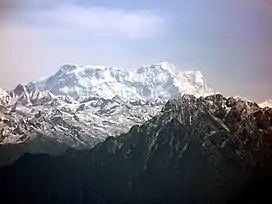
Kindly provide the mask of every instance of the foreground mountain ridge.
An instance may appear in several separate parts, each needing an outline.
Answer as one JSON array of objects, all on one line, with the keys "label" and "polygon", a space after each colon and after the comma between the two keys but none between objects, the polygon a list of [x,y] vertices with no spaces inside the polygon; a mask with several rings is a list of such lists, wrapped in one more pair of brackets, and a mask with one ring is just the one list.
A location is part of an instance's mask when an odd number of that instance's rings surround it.
[{"label": "foreground mountain ridge", "polygon": [[242,203],[268,203],[272,200],[270,194],[272,183],[272,108],[260,108],[257,104],[232,97],[226,98],[219,94],[196,98],[191,95],[183,95],[182,97],[170,100],[164,105],[159,114],[143,124],[133,126],[128,133],[122,134],[118,137],[110,137],[89,151],[73,151],[57,157],[42,155],[27,155],[14,164],[0,170],[1,188],[0,192],[1,198],[7,198],[15,202],[38,203]]}]

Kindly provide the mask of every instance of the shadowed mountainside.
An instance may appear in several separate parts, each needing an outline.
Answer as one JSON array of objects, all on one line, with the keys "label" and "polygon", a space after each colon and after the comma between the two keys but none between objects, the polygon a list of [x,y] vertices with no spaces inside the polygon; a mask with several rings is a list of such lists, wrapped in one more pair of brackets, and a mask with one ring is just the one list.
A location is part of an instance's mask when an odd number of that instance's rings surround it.
[{"label": "shadowed mountainside", "polygon": [[10,166],[0,169],[0,195],[2,199],[6,199],[13,203],[132,203],[265,203],[265,197],[270,195],[272,184],[272,108],[259,108],[257,104],[230,97],[226,98],[218,94],[205,97],[197,98],[191,95],[184,95],[180,98],[167,101],[160,114],[140,126],[133,126],[127,134],[123,134],[116,138],[110,137],[89,151],[70,151],[62,156],[34,155],[26,155]]}]

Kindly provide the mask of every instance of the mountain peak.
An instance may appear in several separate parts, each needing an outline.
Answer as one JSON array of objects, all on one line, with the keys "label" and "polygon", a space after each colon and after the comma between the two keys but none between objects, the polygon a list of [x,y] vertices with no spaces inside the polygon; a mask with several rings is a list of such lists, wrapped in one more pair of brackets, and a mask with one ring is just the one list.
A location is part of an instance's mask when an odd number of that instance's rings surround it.
[{"label": "mountain peak", "polygon": [[66,65],[62,65],[59,70],[61,72],[67,72],[72,71],[78,68],[76,67],[78,66],[74,65],[64,64]]},{"label": "mountain peak", "polygon": [[160,62],[156,65],[163,67],[161,68],[165,69],[171,69],[175,68],[175,65],[166,60],[164,60]]}]

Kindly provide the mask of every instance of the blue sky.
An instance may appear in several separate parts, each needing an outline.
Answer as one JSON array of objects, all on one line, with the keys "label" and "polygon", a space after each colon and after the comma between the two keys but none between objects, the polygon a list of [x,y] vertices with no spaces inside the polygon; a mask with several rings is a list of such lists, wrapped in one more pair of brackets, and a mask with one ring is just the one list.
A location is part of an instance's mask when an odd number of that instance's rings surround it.
[{"label": "blue sky", "polygon": [[8,1],[1,5],[0,24],[0,86],[7,89],[13,87],[19,83],[24,83],[54,73],[61,64],[67,63],[108,65],[122,67],[138,67],[145,64],[151,64],[164,60],[168,60],[184,70],[199,69],[216,90],[226,95],[241,95],[253,100],[260,101],[272,97],[272,8],[272,2],[268,0],[179,0],[137,0],[99,0],[93,1],[81,0],[77,1],[71,0],[22,0],[19,5]]}]

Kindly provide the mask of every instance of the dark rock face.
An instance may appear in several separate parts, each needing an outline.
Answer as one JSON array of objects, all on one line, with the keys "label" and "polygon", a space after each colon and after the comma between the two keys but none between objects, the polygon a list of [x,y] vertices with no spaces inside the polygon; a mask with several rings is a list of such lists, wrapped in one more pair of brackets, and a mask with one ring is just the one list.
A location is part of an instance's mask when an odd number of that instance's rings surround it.
[{"label": "dark rock face", "polygon": [[17,162],[0,170],[0,193],[1,199],[6,199],[13,203],[126,203],[265,203],[271,201],[272,173],[272,112],[270,108],[261,109],[256,104],[232,98],[226,98],[218,94],[203,98],[198,98],[188,95],[167,102],[159,115],[140,126],[134,126],[128,134],[123,134],[116,138],[110,137],[91,150],[85,151],[70,151],[62,156],[34,155],[26,155]]}]

